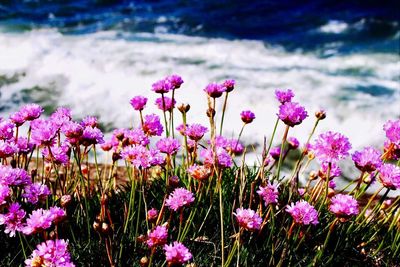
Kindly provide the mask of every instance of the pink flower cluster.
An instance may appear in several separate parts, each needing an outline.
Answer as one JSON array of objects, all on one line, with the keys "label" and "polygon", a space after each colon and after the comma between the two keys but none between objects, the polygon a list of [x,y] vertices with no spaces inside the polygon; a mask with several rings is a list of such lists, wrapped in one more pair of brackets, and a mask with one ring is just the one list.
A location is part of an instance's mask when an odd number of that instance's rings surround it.
[{"label": "pink flower cluster", "polygon": [[319,223],[318,218],[318,213],[312,205],[311,205],[307,202],[303,200],[301,200],[297,202],[287,206],[286,210],[292,217],[294,221],[298,224],[308,225],[311,224],[315,225]]},{"label": "pink flower cluster", "polygon": [[234,214],[235,215],[239,225],[241,227],[244,229],[251,231],[255,231],[260,229],[262,221],[262,219],[254,210],[248,209],[238,208]]},{"label": "pink flower cluster", "polygon": [[278,194],[279,194],[277,185],[273,185],[272,183],[268,182],[269,183],[265,186],[260,186],[258,191],[257,192],[259,196],[263,199],[266,206],[270,205],[268,204],[273,204],[278,202]]},{"label": "pink flower cluster", "polygon": [[149,247],[152,248],[156,246],[161,246],[165,244],[166,244],[168,236],[168,231],[167,227],[163,226],[158,226],[148,234],[147,240],[146,242]]},{"label": "pink flower cluster", "polygon": [[75,266],[71,261],[70,255],[68,251],[68,242],[64,240],[55,239],[57,240],[48,240],[38,245],[29,258],[25,260],[26,267],[50,266],[59,267],[73,267]]},{"label": "pink flower cluster", "polygon": [[339,194],[334,196],[331,200],[331,202],[329,208],[330,211],[340,218],[347,218],[358,214],[359,210],[359,206],[357,201],[351,196],[349,195]]},{"label": "pink flower cluster", "polygon": [[181,265],[185,263],[191,259],[192,258],[192,254],[190,252],[182,243],[176,241],[172,243],[174,244],[166,245],[165,244],[164,249],[167,262],[172,266],[177,265]]},{"label": "pink flower cluster", "polygon": [[169,196],[166,200],[166,206],[175,211],[177,211],[183,207],[188,206],[195,200],[193,193],[189,191],[184,188],[176,188]]},{"label": "pink flower cluster", "polygon": [[341,159],[346,158],[349,154],[349,150],[351,149],[351,145],[347,137],[346,137],[340,133],[328,131],[319,135],[319,136],[312,147],[313,152],[314,152],[316,157],[320,162],[337,163]]}]

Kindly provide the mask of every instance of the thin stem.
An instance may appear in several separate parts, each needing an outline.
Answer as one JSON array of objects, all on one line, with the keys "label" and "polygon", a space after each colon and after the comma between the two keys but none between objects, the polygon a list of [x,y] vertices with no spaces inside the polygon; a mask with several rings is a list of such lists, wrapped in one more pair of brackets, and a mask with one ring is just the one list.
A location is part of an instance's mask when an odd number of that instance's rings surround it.
[{"label": "thin stem", "polygon": [[226,92],[223,106],[221,119],[220,128],[220,133],[218,134],[222,135],[223,126],[225,113],[228,99],[229,92]]},{"label": "thin stem", "polygon": [[280,173],[281,170],[282,158],[284,148],[288,134],[289,128],[291,126],[287,125],[285,129],[285,131],[282,140],[281,149],[278,164],[276,175],[276,179],[280,180],[279,179]]}]

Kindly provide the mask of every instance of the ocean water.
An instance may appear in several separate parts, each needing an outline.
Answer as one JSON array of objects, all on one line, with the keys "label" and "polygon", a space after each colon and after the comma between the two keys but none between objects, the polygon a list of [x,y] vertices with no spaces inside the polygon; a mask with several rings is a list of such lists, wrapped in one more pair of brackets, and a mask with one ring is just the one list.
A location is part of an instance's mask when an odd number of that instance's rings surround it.
[{"label": "ocean water", "polygon": [[[380,145],[384,139],[383,122],[400,116],[399,5],[392,1],[381,3],[374,1],[348,1],[339,4],[335,1],[253,1],[249,4],[242,1],[88,1],[0,1],[0,116],[7,116],[24,103],[36,102],[45,106],[47,113],[60,105],[71,107],[76,118],[92,115],[99,116],[106,130],[131,125],[139,119],[128,104],[131,97],[141,94],[149,98],[147,112],[158,112],[153,104],[156,97],[150,90],[152,83],[172,73],[180,74],[186,83],[177,92],[177,102],[190,102],[189,122],[207,123],[204,88],[210,82],[233,78],[237,83],[237,89],[230,95],[225,126],[227,136],[237,136],[241,126],[239,113],[244,109],[252,109],[256,114],[256,120],[245,128],[243,139],[249,144],[259,145],[264,137],[271,134],[278,106],[273,96],[275,88],[292,88],[296,93],[296,100],[306,106],[310,116],[303,124],[290,130],[290,135],[305,141],[314,122],[313,113],[320,108],[326,109],[327,119],[321,123],[318,133],[329,129],[342,132],[350,138],[354,148],[370,145]],[[221,109],[222,99],[216,108]]]}]

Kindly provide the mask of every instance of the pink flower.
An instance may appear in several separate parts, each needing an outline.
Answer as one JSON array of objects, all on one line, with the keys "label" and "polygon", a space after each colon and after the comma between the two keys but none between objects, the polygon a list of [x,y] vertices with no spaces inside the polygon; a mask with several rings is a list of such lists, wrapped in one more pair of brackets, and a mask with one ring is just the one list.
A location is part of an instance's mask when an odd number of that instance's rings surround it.
[{"label": "pink flower", "polygon": [[50,116],[51,121],[59,127],[62,127],[64,124],[72,119],[72,114],[70,108],[60,107]]},{"label": "pink flower", "polygon": [[245,110],[240,113],[241,117],[241,120],[246,124],[251,123],[255,118],[255,114],[251,111],[249,110]]},{"label": "pink flower", "polygon": [[40,232],[51,227],[53,219],[53,217],[50,211],[48,210],[39,209],[32,211],[32,212],[29,216],[29,217],[26,221],[26,225],[23,227],[22,232],[27,235],[30,235],[35,233]]},{"label": "pink flower", "polygon": [[98,119],[96,117],[92,116],[88,116],[84,118],[83,118],[80,124],[84,127],[89,127],[96,128],[98,125]]},{"label": "pink flower", "polygon": [[347,137],[339,133],[329,131],[319,135],[319,136],[312,147],[316,157],[320,162],[326,162],[335,163],[341,159],[346,158],[349,154],[349,150],[351,149],[351,145]]},{"label": "pink flower", "polygon": [[383,127],[384,131],[386,132],[386,136],[390,141],[391,142],[395,144],[400,145],[400,119],[394,121],[390,120],[385,123]]},{"label": "pink flower", "polygon": [[191,139],[195,141],[197,141],[201,139],[208,130],[207,127],[205,127],[199,124],[192,124],[186,126],[185,134]]},{"label": "pink flower", "polygon": [[197,180],[202,181],[203,181],[209,178],[211,174],[211,169],[208,167],[202,165],[198,165],[194,164],[195,165],[190,166],[187,170],[190,176]]},{"label": "pink flower", "polygon": [[279,113],[277,114],[279,118],[280,119],[287,125],[293,127],[296,125],[300,124],[308,115],[303,106],[299,105],[298,103],[292,102],[286,102],[279,107]]},{"label": "pink flower", "polygon": [[31,122],[31,138],[32,142],[39,146],[45,146],[52,145],[57,133],[60,127],[51,120],[47,120],[37,119]]},{"label": "pink flower", "polygon": [[166,206],[175,211],[176,211],[185,206],[189,206],[193,201],[194,203],[194,197],[193,193],[189,191],[184,188],[176,188],[169,196],[166,201]]},{"label": "pink flower", "polygon": [[44,201],[51,193],[47,185],[39,183],[34,183],[32,184],[26,185],[24,188],[24,193],[22,196],[26,198],[29,203],[35,204],[40,201]]},{"label": "pink flower", "polygon": [[9,186],[13,186],[26,185],[31,183],[31,178],[27,172],[25,170],[17,168],[12,168],[11,166],[1,165],[0,166],[0,184],[1,184]]},{"label": "pink flower", "polygon": [[240,227],[241,227],[247,230],[252,231],[259,230],[261,226],[262,220],[262,219],[254,210],[248,209],[238,208],[234,214],[235,215]]},{"label": "pink flower", "polygon": [[11,237],[15,236],[15,232],[18,231],[22,231],[23,227],[23,225],[22,221],[24,218],[26,214],[24,210],[21,207],[19,203],[13,203],[9,206],[8,211],[8,213],[4,214],[0,214],[0,225],[4,225],[6,226],[5,233],[10,235]]},{"label": "pink flower", "polygon": [[281,149],[278,145],[277,147],[271,148],[269,153],[271,157],[275,160],[279,160],[279,158],[281,153]]},{"label": "pink flower", "polygon": [[68,143],[64,143],[60,146],[54,146],[50,148],[50,152],[48,147],[46,147],[42,150],[42,154],[46,161],[52,163],[56,164],[61,165],[61,164],[65,166],[68,165],[69,161],[69,156],[70,148]]},{"label": "pink flower", "polygon": [[223,86],[217,83],[212,83],[208,85],[207,85],[205,89],[204,90],[209,96],[213,98],[217,98],[221,96],[226,90],[227,89]]},{"label": "pink flower", "polygon": [[149,210],[148,209],[147,215],[147,219],[152,222],[152,221],[156,221],[158,217],[158,213],[159,214],[157,209],[153,208]]},{"label": "pink flower", "polygon": [[330,211],[340,218],[347,218],[352,216],[353,215],[357,215],[359,211],[359,207],[357,201],[351,196],[349,195],[339,194],[334,196],[331,200],[331,202],[329,208]]},{"label": "pink flower", "polygon": [[130,103],[134,110],[140,111],[144,109],[147,103],[148,98],[141,96],[134,96],[130,101]]},{"label": "pink flower", "polygon": [[360,151],[356,151],[352,156],[352,158],[356,166],[359,170],[364,171],[370,173],[374,171],[380,166],[382,165],[381,156],[381,155],[380,151],[372,147],[367,147]]},{"label": "pink flower", "polygon": [[61,130],[67,138],[79,138],[82,136],[83,132],[83,126],[80,124],[76,122],[70,121],[66,121],[63,125],[61,129]]},{"label": "pink flower", "polygon": [[152,84],[152,91],[163,94],[168,92],[173,89],[173,86],[168,80],[164,79],[162,80],[160,80]]},{"label": "pink flower", "polygon": [[[339,177],[341,174],[341,170],[339,166],[335,163],[331,163],[331,167],[329,173],[329,179],[333,179],[335,177]],[[320,176],[324,177],[328,174],[328,170],[329,164],[328,162],[323,162],[322,164],[321,162]]]},{"label": "pink flower", "polygon": [[278,89],[275,92],[275,96],[278,101],[282,104],[286,103],[287,102],[291,102],[291,101],[294,96],[294,94],[292,90],[290,89],[286,90],[282,90]]},{"label": "pink flower", "polygon": [[0,206],[1,206],[7,203],[7,201],[9,198],[11,194],[11,190],[9,186],[4,184],[0,183]]},{"label": "pink flower", "polygon": [[181,76],[174,74],[169,76],[165,79],[171,84],[172,89],[177,89],[181,87],[181,86],[184,82]]},{"label": "pink flower", "polygon": [[31,121],[36,119],[40,117],[44,110],[43,109],[40,105],[34,104],[27,104],[21,108],[19,112],[23,117],[25,121]]},{"label": "pink flower", "polygon": [[151,248],[158,246],[162,246],[162,245],[166,244],[168,236],[168,231],[166,227],[164,226],[158,226],[148,234],[147,241],[146,240],[147,245]]},{"label": "pink flower", "polygon": [[160,151],[160,152],[165,153],[169,155],[173,155],[177,153],[179,150],[180,146],[180,142],[176,139],[169,137],[165,138],[163,138],[158,141],[156,145],[157,149],[161,150]]},{"label": "pink flower", "polygon": [[392,190],[400,189],[400,167],[393,165],[394,164],[385,163],[380,167],[378,168],[379,174],[379,179],[383,186]]},{"label": "pink flower", "polygon": [[214,153],[212,149],[211,148],[205,149],[201,151],[201,155],[204,159],[204,165],[207,166],[211,167],[215,165],[222,168],[228,168],[232,166],[233,162],[232,158],[224,148],[220,147],[216,147],[215,149],[216,155],[214,155]]},{"label": "pink flower", "polygon": [[18,153],[23,154],[27,154],[32,151],[34,145],[31,143],[27,141],[29,140],[25,137],[20,137],[19,136],[18,141],[16,145],[17,145]]},{"label": "pink flower", "polygon": [[70,254],[68,251],[68,243],[64,240],[55,239],[57,240],[48,240],[38,245],[29,258],[25,260],[26,267],[48,266],[57,267],[72,267],[76,266],[71,262]]},{"label": "pink flower", "polygon": [[225,80],[222,84],[222,86],[226,88],[226,90],[225,88],[226,92],[230,92],[234,90],[235,84],[236,83],[235,80],[231,79],[227,79],[229,80]]},{"label": "pink flower", "polygon": [[176,103],[175,99],[172,99],[168,97],[164,96],[156,99],[155,103],[160,110],[165,111],[170,111],[174,108]]},{"label": "pink flower", "polygon": [[269,182],[266,186],[262,187],[263,186],[260,186],[258,191],[257,192],[260,197],[264,200],[266,206],[268,206],[270,204],[277,203],[278,201],[278,194],[279,194],[277,185],[273,185],[273,184]]},{"label": "pink flower", "polygon": [[131,144],[145,146],[149,144],[150,142],[149,138],[140,127],[135,129],[129,130],[124,130],[124,137],[128,139],[130,145]]},{"label": "pink flower", "polygon": [[159,136],[161,135],[163,131],[163,127],[160,122],[160,118],[157,115],[153,114],[149,114],[151,115],[146,115],[144,119],[143,130],[148,136]]},{"label": "pink flower", "polygon": [[312,205],[311,205],[307,202],[303,200],[301,200],[297,202],[287,206],[286,211],[291,214],[292,217],[296,223],[306,225],[312,224],[315,225],[319,223],[318,220],[318,213]]},{"label": "pink flower", "polygon": [[15,124],[9,120],[1,120],[0,118],[0,139],[5,140],[9,140],[13,138]]},{"label": "pink flower", "polygon": [[104,135],[101,131],[101,130],[96,127],[92,127],[89,125],[84,128],[82,135],[80,139],[81,143],[85,146],[89,146],[93,145],[100,144],[104,143]]},{"label": "pink flower", "polygon": [[174,244],[169,245],[165,245],[164,248],[166,259],[166,260],[171,266],[176,265],[181,265],[188,261],[192,258],[192,254],[190,252],[182,243],[176,241],[172,243]]},{"label": "pink flower", "polygon": [[227,141],[227,145],[226,143],[225,149],[230,153],[234,155],[238,155],[244,152],[244,148],[243,144],[236,139],[230,139],[228,140]]},{"label": "pink flower", "polygon": [[290,149],[297,149],[299,146],[299,141],[294,137],[289,137],[287,140],[288,144]]},{"label": "pink flower", "polygon": [[10,120],[18,127],[24,124],[26,120],[25,119],[24,113],[23,115],[22,112],[18,111],[16,112],[11,115],[10,116]]},{"label": "pink flower", "polygon": [[11,157],[18,152],[18,148],[14,141],[8,140],[0,140],[0,158],[4,158]]}]

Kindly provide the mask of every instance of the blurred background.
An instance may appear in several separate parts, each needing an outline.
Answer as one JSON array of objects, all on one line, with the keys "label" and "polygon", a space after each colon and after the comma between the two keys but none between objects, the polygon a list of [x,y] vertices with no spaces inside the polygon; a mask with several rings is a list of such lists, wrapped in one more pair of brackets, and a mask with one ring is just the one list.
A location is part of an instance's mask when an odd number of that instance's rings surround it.
[{"label": "blurred background", "polygon": [[141,94],[149,98],[147,112],[157,112],[154,105],[155,95],[150,89],[152,83],[172,73],[180,74],[186,83],[177,92],[177,102],[189,102],[192,106],[188,121],[207,124],[204,88],[208,83],[231,78],[236,80],[237,86],[231,97],[225,122],[226,136],[237,136],[241,126],[239,113],[244,109],[252,109],[256,114],[256,120],[246,128],[243,138],[247,143],[260,144],[264,135],[270,136],[278,106],[273,94],[275,88],[292,88],[296,94],[295,100],[305,105],[311,116],[301,126],[294,127],[290,134],[305,142],[314,121],[312,113],[323,107],[328,115],[319,128],[319,132],[329,129],[342,132],[349,137],[355,148],[367,145],[381,146],[384,136],[382,125],[388,119],[400,117],[400,64],[399,37],[400,5],[398,1],[335,1],[331,0],[293,1],[216,1],[212,0],[192,1],[175,0],[153,1],[94,1],[88,0],[66,1],[32,1],[0,0],[0,116],[7,116],[24,103],[35,102],[44,106],[48,113],[60,105],[71,107],[76,119],[89,115],[99,116],[106,131],[116,127],[129,127],[138,120],[129,104],[130,97]]}]

